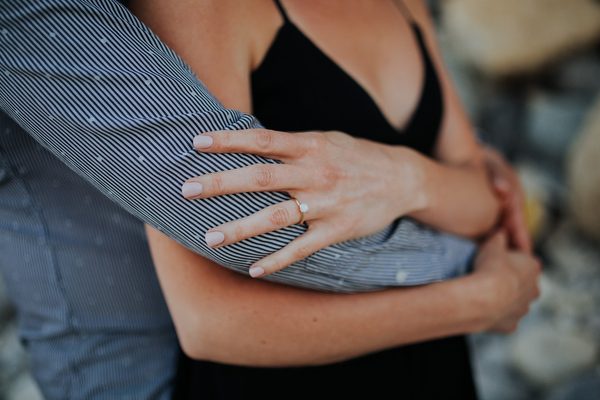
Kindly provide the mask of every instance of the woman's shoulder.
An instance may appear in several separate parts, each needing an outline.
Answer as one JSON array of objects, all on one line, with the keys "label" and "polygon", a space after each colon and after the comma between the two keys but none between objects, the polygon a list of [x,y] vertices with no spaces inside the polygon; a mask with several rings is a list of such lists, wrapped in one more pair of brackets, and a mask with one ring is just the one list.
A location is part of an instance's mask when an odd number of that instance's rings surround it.
[{"label": "woman's shoulder", "polygon": [[225,61],[244,64],[243,68],[253,68],[258,64],[268,49],[278,29],[283,23],[283,19],[273,0],[199,0],[196,15],[200,15],[202,19],[198,21],[198,37],[194,39],[199,45],[213,56],[228,59]]}]

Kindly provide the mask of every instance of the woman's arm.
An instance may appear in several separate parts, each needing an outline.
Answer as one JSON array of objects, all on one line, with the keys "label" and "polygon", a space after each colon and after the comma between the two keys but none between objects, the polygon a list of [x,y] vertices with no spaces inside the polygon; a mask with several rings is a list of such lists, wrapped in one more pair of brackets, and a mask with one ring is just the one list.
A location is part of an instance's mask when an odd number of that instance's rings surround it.
[{"label": "woman's arm", "polygon": [[[149,229],[148,236],[159,277],[183,347],[190,357],[246,365],[280,366],[330,363],[401,344],[461,333],[485,330],[511,331],[525,311],[531,299],[537,295],[535,281],[540,267],[532,258],[507,251],[502,236],[497,236],[484,247],[476,261],[476,274],[449,282],[401,290],[390,290],[352,295],[323,293],[276,285],[232,273],[188,251],[154,230]],[[228,75],[224,71],[215,78]]]},{"label": "woman's arm", "polygon": [[478,142],[460,99],[443,61],[434,25],[427,8],[422,0],[403,0],[412,17],[423,31],[425,41],[440,79],[443,93],[444,113],[440,135],[434,153],[437,163],[423,157],[419,157],[424,178],[421,191],[424,195],[423,208],[409,215],[433,227],[471,237],[479,237],[487,232],[497,224],[499,217],[499,204],[488,178],[482,149]]},{"label": "woman's arm", "polygon": [[[208,88],[228,107],[249,112],[251,107],[250,94],[250,72],[256,62],[255,46],[266,48],[282,20],[271,0],[255,0],[243,2],[223,1],[198,1],[191,4],[159,0],[140,3],[133,0],[130,5],[133,11],[191,66]],[[279,282],[294,283],[321,282],[320,287],[312,283],[312,287],[337,291],[361,291],[385,286],[417,284],[443,280],[458,275],[473,253],[472,245],[456,238],[440,236],[432,239],[431,235],[438,235],[409,221],[404,221],[384,232],[379,232],[395,219],[395,213],[382,211],[379,204],[353,203],[353,215],[372,215],[364,220],[369,225],[360,232],[353,226],[354,235],[346,239],[378,233],[353,243],[343,243],[330,250],[334,256],[314,257],[307,261],[309,266],[298,265],[277,275]],[[380,186],[377,177],[369,178],[378,171],[374,162],[382,158],[380,153],[392,148],[364,140],[365,147],[355,145],[352,154],[345,150],[346,158],[335,166],[336,170],[351,168],[363,177],[356,183],[374,183]],[[283,220],[283,226],[294,224],[283,217],[293,215],[282,208],[290,201],[269,207],[273,214],[269,221]],[[299,246],[297,260],[303,259],[319,249],[308,249]],[[349,234],[342,230],[349,224],[330,224],[337,234]],[[253,141],[253,132],[243,131],[236,138]],[[338,161],[319,152],[312,152],[316,159]],[[281,243],[279,238],[262,236],[261,245],[275,239],[274,243]],[[320,170],[318,162],[311,166],[322,178],[327,168]],[[324,190],[334,199],[332,187],[316,186]],[[312,225],[302,240],[315,233]],[[329,210],[343,209],[344,201]],[[259,250],[262,246],[256,243],[245,242]],[[272,166],[258,165],[254,168],[266,169]],[[236,233],[241,234],[246,230],[240,226]],[[376,202],[381,200],[381,196],[371,196]],[[366,144],[370,144],[371,153],[367,154]],[[377,212],[366,213],[366,207]],[[231,247],[218,246],[225,251]],[[301,173],[310,175],[310,169]],[[365,253],[355,250],[368,249]],[[302,231],[303,227],[292,227]],[[259,139],[255,144],[262,145]],[[211,186],[223,186],[215,183]],[[292,152],[300,151],[297,147]]]},{"label": "woman's arm", "polygon": [[513,331],[521,317],[526,313],[530,302],[538,295],[536,280],[539,273],[539,264],[532,257],[507,251],[503,235],[497,235],[484,245],[476,261],[474,274],[451,281],[413,288],[393,289],[377,292],[347,295],[303,290],[252,279],[229,271],[191,252],[151,228],[148,235],[157,272],[184,351],[192,358],[244,365],[263,366],[295,366],[331,363],[399,345],[453,335],[488,330],[503,332]]},{"label": "woman's arm", "polygon": [[[375,233],[399,216],[408,215],[439,229],[469,237],[480,237],[494,226],[498,218],[498,203],[488,181],[479,146],[439,58],[437,47],[430,43],[434,41],[430,20],[418,20],[423,27],[441,77],[446,110],[435,161],[405,147],[388,146],[361,139],[356,139],[339,132],[310,132],[291,134],[263,130],[251,132],[213,132],[204,134],[198,138],[214,140],[210,148],[196,143],[196,148],[203,153],[239,152],[256,154],[281,160],[284,165],[256,166],[201,176],[190,180],[184,190],[186,198],[197,199],[249,191],[286,191],[309,205],[310,211],[306,214],[309,230],[283,249],[253,265],[253,277],[271,273],[299,260],[326,246]],[[255,61],[251,55],[242,63],[238,57],[247,54],[249,35],[243,32],[257,32],[259,26],[269,26],[273,21],[261,24],[253,19],[271,15],[267,10],[260,14],[247,9],[243,17],[236,17],[236,9],[229,14],[203,1],[203,13],[182,13],[171,7],[167,18],[164,12],[143,14],[148,23],[197,70],[210,89],[233,108],[248,106],[247,91],[242,93],[237,87],[248,84],[249,70],[244,74],[238,70],[252,68]],[[252,216],[216,227],[209,231],[210,245],[216,248],[297,223],[300,219],[297,205],[292,200],[265,209]],[[219,44],[226,43],[223,49],[199,39],[197,49],[190,49],[185,39],[189,37],[206,38],[207,31],[221,30]],[[204,23],[193,25],[189,20],[177,26],[194,26],[175,32],[164,27],[166,21],[177,20],[181,14],[186,18],[201,18]],[[206,64],[215,52],[221,67],[211,73]],[[194,193],[189,183],[202,185],[201,193]],[[228,20],[218,25],[213,20],[225,19],[226,14]],[[268,5],[273,9],[272,2],[253,2]]]}]

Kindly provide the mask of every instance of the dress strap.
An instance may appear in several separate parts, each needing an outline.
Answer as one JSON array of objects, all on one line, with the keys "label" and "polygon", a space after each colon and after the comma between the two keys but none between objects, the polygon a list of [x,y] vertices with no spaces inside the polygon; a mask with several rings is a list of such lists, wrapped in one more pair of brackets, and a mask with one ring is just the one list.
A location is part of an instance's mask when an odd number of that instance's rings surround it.
[{"label": "dress strap", "polygon": [[403,1],[404,0],[391,0],[392,2],[399,10],[411,24],[416,25],[416,22],[412,14],[408,8]]},{"label": "dress strap", "polygon": [[274,1],[282,16],[284,20],[285,21],[289,21],[289,19],[285,10],[282,5],[281,6],[280,0],[274,0]]}]

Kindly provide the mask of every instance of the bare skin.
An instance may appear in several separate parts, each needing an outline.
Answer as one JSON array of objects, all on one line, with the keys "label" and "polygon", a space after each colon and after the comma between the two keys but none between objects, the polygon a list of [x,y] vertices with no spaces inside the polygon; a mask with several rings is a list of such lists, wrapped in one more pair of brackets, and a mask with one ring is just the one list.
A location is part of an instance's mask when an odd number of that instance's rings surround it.
[{"label": "bare skin", "polygon": [[168,238],[153,229],[148,229],[148,235],[159,278],[184,351],[192,358],[232,364],[269,367],[316,365],[340,361],[405,344],[459,334],[486,331],[507,333],[515,330],[519,321],[528,311],[529,303],[539,295],[536,281],[540,271],[539,262],[522,253],[507,251],[504,234],[493,236],[479,253],[474,274],[451,281],[412,288],[390,289],[378,292],[347,295],[303,290],[251,279],[221,267],[182,247],[173,248]]},{"label": "bare skin", "polygon": [[501,153],[494,149],[487,147],[483,147],[484,155],[493,187],[500,201],[502,208],[502,213],[500,221],[500,225],[508,234],[510,242],[510,246],[521,251],[531,254],[533,250],[532,240],[526,225],[526,219],[524,209],[524,194],[520,184],[519,179],[516,173],[509,165]]},{"label": "bare skin", "polygon": [[[305,218],[310,230],[284,248],[255,264],[266,274],[274,272],[326,246],[377,232],[400,216],[409,216],[440,230],[478,239],[489,232],[498,220],[499,205],[489,183],[481,150],[452,85],[442,65],[433,29],[425,8],[419,2],[409,3],[411,13],[425,32],[430,52],[438,70],[443,88],[445,111],[439,139],[435,151],[435,161],[409,148],[398,146],[388,146],[336,132],[307,132],[292,135],[278,132],[260,131],[256,140],[249,140],[248,132],[213,132],[202,136],[214,138],[211,148],[196,148],[202,151],[258,153],[281,159],[284,165],[250,167],[192,178],[204,188],[198,198],[243,191],[284,190],[311,207]],[[384,110],[391,110],[386,117],[396,126],[404,125],[414,110],[423,81],[422,62],[414,34],[405,15],[392,1],[365,2],[319,1],[284,1],[290,17],[319,47],[358,81]],[[283,21],[271,0],[174,2],[157,0],[145,3],[141,10],[133,4],[134,9],[150,27],[194,69],[213,94],[227,107],[251,112],[249,75],[252,69],[259,65]],[[209,231],[211,246],[227,245],[254,235],[296,223],[300,220],[298,205],[291,200],[271,207],[244,220],[233,221]],[[283,154],[272,151],[285,147]]]},{"label": "bare skin", "polygon": [[[456,334],[486,330],[510,332],[526,312],[529,303],[538,295],[536,279],[539,273],[539,263],[532,257],[508,250],[503,235],[495,236],[481,249],[475,274],[454,281],[420,287],[351,295],[340,295],[301,290],[249,279],[226,270],[188,250],[150,228],[148,236],[159,277],[184,350],[192,357],[236,364],[273,366],[318,364],[336,361],[403,344]],[[420,25],[426,27],[427,39],[441,74],[446,108],[442,131],[435,153],[437,163],[405,149],[397,153],[385,146],[369,142],[372,160],[383,159],[392,166],[399,154],[412,156],[413,165],[402,164],[388,168],[390,177],[405,169],[422,172],[404,175],[423,177],[407,186],[428,194],[398,205],[379,189],[365,190],[358,206],[371,196],[389,204],[381,207],[383,211],[375,224],[362,225],[356,220],[357,229],[336,233],[336,242],[383,228],[399,215],[408,215],[439,228],[465,227],[464,236],[481,236],[493,227],[497,219],[498,203],[489,185],[481,152],[447,75],[442,68],[431,25],[424,6],[418,1],[409,1],[408,6]],[[271,0],[181,2],[157,1],[132,5],[134,12],[189,64],[211,91],[225,106],[251,112],[249,72],[259,64],[282,21]],[[412,111],[422,78],[418,72],[408,80],[395,70],[421,70],[415,42],[407,23],[393,4],[387,2],[289,1],[283,2],[290,16],[308,35],[367,89],[394,125],[403,126]],[[310,244],[291,245],[259,262],[265,273],[274,272],[297,259],[330,244],[321,240],[327,235],[312,235]],[[339,141],[328,147],[330,153],[347,153],[350,146],[355,158],[363,156],[365,143],[341,133],[310,132],[304,135],[310,142]],[[360,30],[373,28],[373,18],[381,22],[382,35],[405,39],[393,44],[407,54],[395,59],[386,59]],[[348,34],[373,53],[383,67],[381,74],[338,44]],[[324,211],[309,220],[309,231],[324,231],[349,217],[340,215],[330,219]],[[267,132],[278,138],[271,142],[285,151],[289,135]],[[297,204],[283,206],[292,223],[298,222]],[[230,236],[237,226],[224,227],[225,245],[245,236]],[[233,146],[218,148],[221,133],[210,133],[215,147],[210,151],[231,150]],[[289,193],[309,203],[309,197],[299,197],[311,191],[290,188]],[[310,204],[318,209],[325,196],[314,192]],[[341,13],[352,21],[353,30],[346,26]],[[264,229],[277,229],[277,225],[266,221]],[[239,191],[239,181],[232,180],[233,190]],[[318,182],[311,181],[305,187],[320,187]],[[287,146],[299,149],[294,138]],[[209,189],[212,181],[200,180]],[[371,184],[365,173],[364,186]],[[350,204],[345,213],[355,212]],[[338,203],[352,203],[340,197]],[[223,172],[221,183],[229,180]],[[447,202],[429,200],[443,197]],[[393,90],[386,90],[388,80]]]}]

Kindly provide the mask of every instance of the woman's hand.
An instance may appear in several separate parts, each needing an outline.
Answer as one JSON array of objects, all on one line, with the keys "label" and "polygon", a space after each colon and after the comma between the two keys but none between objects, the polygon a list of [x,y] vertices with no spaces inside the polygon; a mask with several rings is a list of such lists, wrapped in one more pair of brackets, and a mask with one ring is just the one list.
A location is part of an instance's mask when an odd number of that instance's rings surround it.
[{"label": "woman's hand", "polygon": [[483,146],[483,153],[492,185],[500,201],[502,208],[502,213],[500,223],[501,228],[507,232],[509,241],[511,246],[521,251],[528,253],[532,253],[532,242],[525,218],[524,209],[524,197],[521,185],[517,175],[500,152],[488,146]]},{"label": "woman's hand", "polygon": [[375,233],[399,217],[417,210],[423,205],[420,188],[422,175],[411,160],[417,154],[412,150],[401,147],[387,146],[338,132],[303,132],[294,134],[265,130],[211,132],[196,137],[193,144],[198,151],[216,153],[251,153],[279,160],[282,164],[258,165],[205,175],[188,180],[181,190],[187,199],[198,199],[239,192],[284,191],[310,209],[302,214],[298,204],[293,199],[267,208],[247,217],[209,230],[206,235],[206,242],[213,247],[224,246],[250,237],[299,223],[303,217],[308,227],[308,231],[280,250],[257,262],[250,270],[251,276],[258,277],[275,272],[329,245]]},{"label": "woman's hand", "polygon": [[483,328],[486,331],[501,333],[510,333],[516,330],[519,322],[528,312],[530,303],[536,299],[539,295],[538,279],[541,272],[541,265],[538,259],[526,252],[510,250],[507,244],[506,232],[501,230],[483,243],[475,260],[473,274],[467,279],[478,279],[477,285],[481,291],[488,294],[486,309],[489,310]]}]

